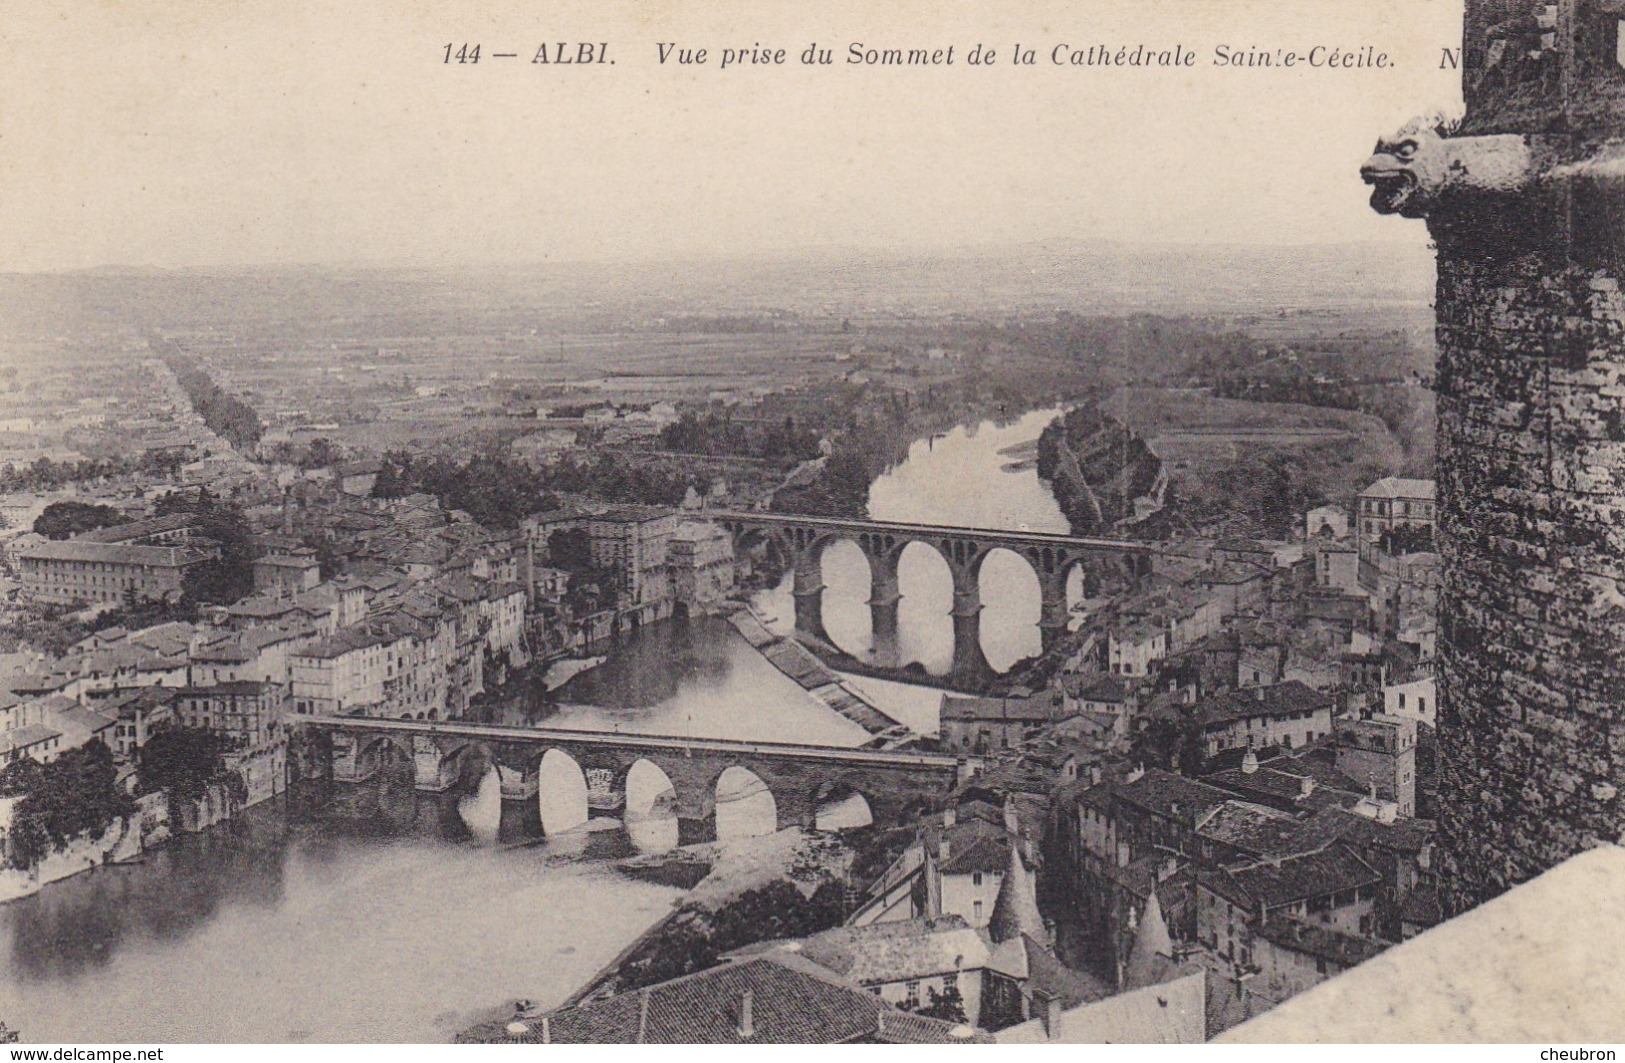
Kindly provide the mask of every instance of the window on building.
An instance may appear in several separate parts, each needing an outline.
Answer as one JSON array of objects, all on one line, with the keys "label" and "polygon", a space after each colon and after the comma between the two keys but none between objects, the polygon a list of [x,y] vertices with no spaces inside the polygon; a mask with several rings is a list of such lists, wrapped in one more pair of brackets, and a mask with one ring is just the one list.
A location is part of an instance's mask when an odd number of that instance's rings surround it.
[{"label": "window on building", "polygon": [[910,980],[905,983],[904,1007],[910,1009],[918,1007],[920,1003],[920,982],[916,980]]},{"label": "window on building", "polygon": [[980,887],[983,885],[983,873],[978,871],[973,873],[973,886]]},{"label": "window on building", "polygon": [[942,980],[944,994],[958,991],[958,976],[957,972],[951,972],[944,975]]},{"label": "window on building", "polygon": [[984,903],[979,900],[973,902],[973,923],[980,925],[983,919],[983,915]]}]

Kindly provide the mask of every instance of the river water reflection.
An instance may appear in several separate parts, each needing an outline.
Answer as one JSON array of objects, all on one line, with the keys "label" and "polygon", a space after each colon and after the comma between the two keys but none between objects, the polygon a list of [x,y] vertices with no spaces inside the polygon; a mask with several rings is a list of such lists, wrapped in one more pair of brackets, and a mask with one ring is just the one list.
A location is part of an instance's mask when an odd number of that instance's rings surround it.
[{"label": "river water reflection", "polygon": [[[912,444],[907,459],[878,478],[869,493],[869,517],[878,520],[1068,534],[1071,527],[1030,460],[1038,434],[1061,411],[1035,410],[1003,425],[988,420]],[[916,543],[905,550],[900,560],[899,653],[903,664],[918,662],[931,676],[945,675],[953,662],[952,581],[947,565],[931,548]],[[1041,653],[1039,585],[1027,562],[1006,550],[996,550],[985,560],[980,575],[982,649],[993,669],[1003,672],[1018,660]],[[872,652],[869,567],[857,545],[843,541],[831,545],[823,556],[823,619],[827,633],[840,648],[863,660]],[[789,576],[777,587],[758,596],[758,604],[786,634],[794,625]],[[920,713],[918,696],[902,695],[895,686],[859,680],[884,704],[912,723]],[[1082,576],[1074,570],[1068,590],[1072,603],[1082,597]]]},{"label": "river water reflection", "polygon": [[[658,777],[628,785],[627,831],[574,830],[533,846],[508,846],[498,839],[502,807],[493,772],[458,794],[381,796],[371,818],[294,822],[279,804],[262,806],[223,828],[177,839],[138,864],[104,868],[48,887],[36,897],[0,906],[0,1018],[30,1041],[416,1041],[444,1039],[501,1001],[520,997],[556,1004],[669,909],[678,891],[626,879],[604,863],[604,857],[673,844],[676,822],[662,805]],[[562,686],[549,726],[855,745],[867,738],[860,728],[826,709],[751,650],[726,622],[711,618],[644,628],[616,647],[610,661]],[[920,443],[870,491],[875,518],[1063,531],[1067,524],[1032,469],[1005,470],[1020,457],[999,451],[1033,440],[1054,412],[1043,410],[1001,427],[987,423]],[[993,557],[984,573],[984,647],[997,668],[1038,649],[1036,584],[1021,562]],[[905,651],[934,671],[945,668],[951,648],[947,571],[930,555],[913,549],[904,557],[902,627]],[[825,558],[825,617],[831,633],[850,651],[866,648],[868,575],[860,554],[838,547]],[[883,706],[921,731],[935,731],[938,691],[856,678]],[[717,814],[748,819],[764,800],[746,784]],[[760,595],[760,606],[787,626],[792,615],[787,586]],[[586,819],[584,799],[577,793],[572,818]]]}]

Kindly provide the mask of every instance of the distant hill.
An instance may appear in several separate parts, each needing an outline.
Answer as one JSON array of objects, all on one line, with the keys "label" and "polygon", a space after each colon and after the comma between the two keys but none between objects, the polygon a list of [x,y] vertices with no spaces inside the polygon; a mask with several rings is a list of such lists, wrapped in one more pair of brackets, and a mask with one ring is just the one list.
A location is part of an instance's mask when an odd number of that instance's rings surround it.
[{"label": "distant hill", "polygon": [[532,320],[589,312],[609,323],[662,314],[769,308],[800,314],[996,315],[1014,313],[1237,313],[1341,307],[1425,306],[1433,293],[1432,254],[1417,244],[1363,244],[1291,247],[1132,245],[1085,241],[1044,243],[927,253],[824,249],[748,258],[547,264],[452,270],[296,267],[167,270],[150,267],[108,267],[53,274],[0,274],[0,328],[17,335],[48,335],[85,327],[233,325],[254,321],[283,322],[382,319],[403,330],[448,312],[510,313]]}]

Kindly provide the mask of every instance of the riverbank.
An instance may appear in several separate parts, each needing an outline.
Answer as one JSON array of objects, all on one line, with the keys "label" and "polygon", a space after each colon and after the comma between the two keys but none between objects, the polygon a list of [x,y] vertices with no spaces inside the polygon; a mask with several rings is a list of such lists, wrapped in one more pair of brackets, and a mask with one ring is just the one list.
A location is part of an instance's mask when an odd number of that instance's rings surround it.
[{"label": "riverbank", "polygon": [[[711,966],[724,953],[759,940],[813,933],[839,923],[844,916],[845,884],[853,866],[854,850],[835,835],[809,833],[793,828],[760,837],[688,846],[662,854],[630,858],[615,865],[620,875],[669,885],[682,878],[693,882],[667,915],[648,928],[564,1001],[562,1006],[572,1006]],[[458,1036],[457,1040],[488,1040],[524,1009],[488,1012]]]},{"label": "riverbank", "polygon": [[826,707],[857,724],[874,737],[874,743],[885,747],[909,740],[915,736],[908,725],[885,712],[795,640],[776,635],[752,606],[745,604],[729,612],[726,618],[745,640],[772,665]]}]

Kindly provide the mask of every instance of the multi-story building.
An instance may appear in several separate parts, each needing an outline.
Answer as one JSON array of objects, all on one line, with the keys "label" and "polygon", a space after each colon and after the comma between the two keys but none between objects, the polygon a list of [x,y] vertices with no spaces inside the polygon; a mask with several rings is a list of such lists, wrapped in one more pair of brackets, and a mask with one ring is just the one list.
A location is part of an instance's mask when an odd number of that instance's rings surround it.
[{"label": "multi-story building", "polygon": [[1149,675],[1152,663],[1168,655],[1168,632],[1163,624],[1150,617],[1141,617],[1113,627],[1109,632],[1107,641],[1108,671],[1113,675],[1143,677]]},{"label": "multi-story building", "polygon": [[1334,698],[1309,687],[1298,680],[1290,680],[1270,686],[1216,694],[1198,701],[1194,710],[1195,719],[1199,722],[1206,755],[1210,757],[1229,749],[1260,749],[1277,746],[1293,749],[1331,733]]},{"label": "multi-story building", "polygon": [[87,603],[120,603],[132,598],[173,600],[181,596],[185,572],[217,555],[217,551],[184,546],[156,546],[74,540],[44,542],[17,554],[23,596],[36,601],[64,604]]},{"label": "multi-story building", "polygon": [[670,599],[669,548],[679,520],[674,514],[653,507],[617,506],[583,520],[581,525],[589,535],[592,562],[595,566],[615,571],[619,579],[619,599],[622,608],[637,608]]},{"label": "multi-story building", "polygon": [[1377,481],[1360,494],[1356,500],[1357,538],[1361,560],[1368,559],[1385,535],[1403,527],[1433,530],[1436,525],[1436,488],[1433,480],[1386,477]]},{"label": "multi-story building", "polygon": [[400,608],[292,650],[288,657],[294,712],[302,714],[331,714],[357,712],[397,718],[437,719],[458,706],[448,706],[456,675],[458,641],[455,623],[427,623]]},{"label": "multi-story building", "polygon": [[1337,769],[1356,782],[1369,784],[1376,798],[1396,802],[1399,816],[1414,816],[1416,803],[1416,760],[1417,726],[1415,719],[1378,714],[1366,719],[1344,717],[1335,721]]},{"label": "multi-story building", "polygon": [[274,740],[279,733],[284,691],[279,686],[269,683],[240,681],[217,684],[212,686],[184,688],[176,692],[175,711],[178,722],[186,727],[207,729],[235,739],[244,747],[258,747]]},{"label": "multi-story building", "polygon": [[947,748],[957,751],[984,753],[1012,748],[1034,736],[1060,715],[1056,695],[1046,693],[1027,697],[971,697],[944,694],[939,713],[941,740]]},{"label": "multi-story building", "polygon": [[1338,843],[1318,851],[1280,859],[1266,859],[1244,866],[1196,869],[1196,937],[1208,950],[1242,967],[1255,966],[1261,929],[1269,923],[1289,918],[1348,935],[1368,937],[1376,932],[1375,902],[1382,877],[1356,854]]},{"label": "multi-story building", "polygon": [[669,560],[673,590],[677,601],[691,607],[701,607],[721,601],[733,590],[735,573],[732,539],[725,529],[709,523],[687,522],[678,526],[672,535],[669,546]]},{"label": "multi-story building", "polygon": [[256,593],[279,599],[290,599],[304,592],[314,589],[321,581],[320,565],[313,553],[297,554],[273,553],[256,559],[253,564],[254,589]]},{"label": "multi-story building", "polygon": [[1389,716],[1407,718],[1432,726],[1436,725],[1438,704],[1435,679],[1430,666],[1399,677],[1391,678],[1383,687],[1383,713]]},{"label": "multi-story building", "polygon": [[130,758],[159,730],[172,724],[175,718],[174,705],[178,690],[171,688],[152,687],[113,695],[94,704],[97,712],[114,717],[117,722],[114,728],[114,753],[122,758]]}]

